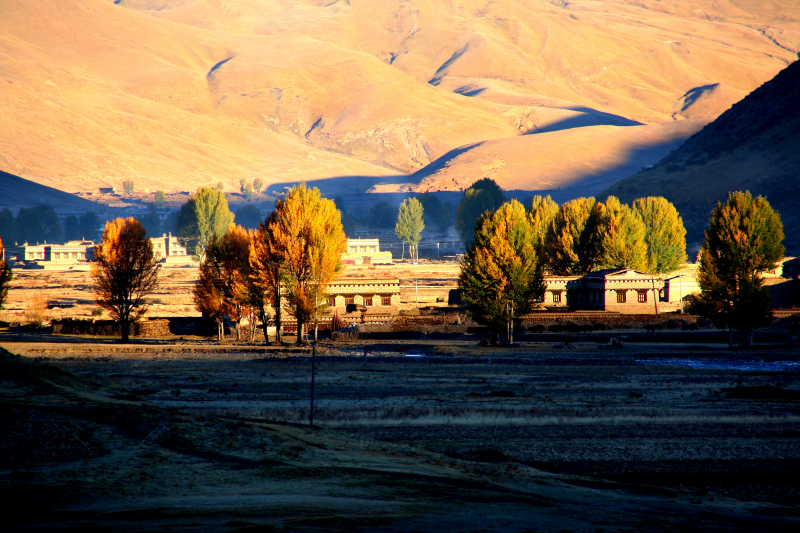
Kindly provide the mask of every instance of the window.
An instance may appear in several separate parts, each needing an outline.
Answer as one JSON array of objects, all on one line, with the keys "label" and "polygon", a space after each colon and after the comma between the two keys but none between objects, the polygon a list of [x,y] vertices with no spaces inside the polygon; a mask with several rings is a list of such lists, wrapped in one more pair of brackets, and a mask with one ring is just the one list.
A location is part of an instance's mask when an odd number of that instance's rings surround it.
[{"label": "window", "polygon": [[561,303],[561,291],[552,291],[553,301],[553,303]]},{"label": "window", "polygon": [[618,303],[626,303],[626,290],[616,290],[617,302]]},{"label": "window", "polygon": [[348,295],[350,296],[345,296],[345,304],[348,305],[353,305],[355,304],[355,300],[353,295]]},{"label": "window", "polygon": [[365,295],[367,296],[363,296],[363,301],[365,306],[373,306],[373,296],[371,295]]},{"label": "window", "polygon": [[637,299],[638,303],[646,303],[647,301],[647,290],[645,290],[639,289],[641,290],[637,290]]},{"label": "window", "polygon": [[336,297],[334,296],[328,296],[328,305],[332,307],[335,307],[336,303]]},{"label": "window", "polygon": [[391,304],[391,296],[389,295],[382,295],[381,298],[382,305],[386,306],[390,306]]}]

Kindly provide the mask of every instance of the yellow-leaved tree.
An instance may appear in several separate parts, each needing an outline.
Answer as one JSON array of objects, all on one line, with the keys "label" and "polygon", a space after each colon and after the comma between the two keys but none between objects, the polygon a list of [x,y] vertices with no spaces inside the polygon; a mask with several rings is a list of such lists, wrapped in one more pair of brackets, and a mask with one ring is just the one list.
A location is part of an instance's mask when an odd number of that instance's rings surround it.
[{"label": "yellow-leaved tree", "polygon": [[346,250],[346,238],[339,211],[333,201],[322,197],[319,189],[301,185],[292,189],[285,198],[277,203],[274,213],[267,221],[267,234],[272,250],[282,261],[288,306],[297,321],[297,344],[303,343],[304,326],[311,323],[315,324],[315,332],[320,313],[326,302],[327,287],[339,268],[341,254]]},{"label": "yellow-leaved tree", "polygon": [[515,318],[530,311],[534,298],[540,297],[544,293],[543,268],[530,218],[523,205],[515,199],[501,205],[496,211],[483,213],[475,229],[474,239],[462,261],[459,283],[462,299],[474,321],[488,326],[493,344],[502,336],[507,344],[513,344],[513,322]]},{"label": "yellow-leaved tree", "polygon": [[609,196],[605,202],[595,202],[579,242],[579,255],[582,272],[589,272],[597,269],[618,268],[628,268],[645,271],[649,268],[645,225],[639,213],[613,196]]},{"label": "yellow-leaved tree", "polygon": [[545,247],[547,251],[548,267],[551,273],[558,275],[573,275],[583,273],[582,263],[580,253],[580,243],[596,200],[590,197],[581,197],[569,201],[563,204],[553,218],[545,240]]},{"label": "yellow-leaved tree", "polygon": [[195,303],[203,315],[216,320],[218,327],[218,339],[222,338],[224,319],[226,315],[235,324],[237,340],[241,339],[240,325],[243,317],[252,315],[251,309],[253,304],[249,293],[250,263],[250,236],[246,228],[233,224],[221,237],[215,238],[208,243],[203,261],[200,266],[199,278],[194,290]]},{"label": "yellow-leaved tree", "polygon": [[160,267],[153,253],[152,244],[147,237],[145,229],[139,221],[134,218],[118,218],[108,222],[105,226],[101,243],[96,247],[92,275],[96,285],[95,292],[98,305],[108,310],[113,318],[119,324],[122,342],[128,342],[131,326],[146,312],[145,297],[157,287]]},{"label": "yellow-leaved tree", "polygon": [[[277,212],[273,211],[265,221],[255,231],[252,237],[250,249],[250,260],[252,280],[255,286],[261,291],[265,303],[269,303],[274,311],[276,330],[276,343],[282,344],[282,283],[286,276],[285,263],[284,257],[276,247],[276,239],[272,234],[272,230],[280,227],[276,222]],[[269,343],[267,329],[266,312],[262,306],[262,320],[264,327],[265,342]]]}]

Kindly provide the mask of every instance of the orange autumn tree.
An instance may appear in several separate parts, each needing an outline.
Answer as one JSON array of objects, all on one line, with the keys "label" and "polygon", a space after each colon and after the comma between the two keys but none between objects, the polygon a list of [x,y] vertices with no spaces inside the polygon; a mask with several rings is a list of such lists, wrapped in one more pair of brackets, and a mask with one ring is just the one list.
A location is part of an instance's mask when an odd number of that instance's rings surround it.
[{"label": "orange autumn tree", "polygon": [[92,268],[92,275],[96,285],[95,292],[98,305],[108,310],[115,321],[119,324],[122,342],[128,342],[131,326],[146,312],[145,297],[157,287],[160,267],[153,253],[152,244],[147,237],[145,229],[139,221],[132,218],[118,218],[107,223],[103,232],[102,242],[95,248],[95,258]]},{"label": "orange autumn tree", "polygon": [[[276,222],[277,212],[273,211],[265,221],[257,229],[252,236],[250,251],[251,276],[254,284],[254,291],[260,289],[264,303],[269,303],[274,309],[276,330],[276,343],[282,344],[281,326],[283,305],[281,289],[283,280],[285,276],[284,259],[276,247],[276,240],[271,231],[280,227]],[[266,325],[266,310],[262,307],[261,311],[264,328],[265,342],[269,343]]]},{"label": "orange autumn tree", "polygon": [[218,340],[222,338],[224,318],[229,317],[236,326],[237,340],[241,339],[240,326],[242,319],[247,315],[252,316],[249,288],[250,266],[250,235],[246,229],[234,224],[220,237],[211,240],[206,249],[205,255],[200,267],[199,277],[194,290],[195,303],[203,315],[214,319],[218,326]]},{"label": "orange autumn tree", "polygon": [[273,251],[282,260],[288,305],[297,321],[297,343],[302,344],[304,326],[310,323],[317,323],[321,309],[324,307],[328,285],[339,268],[341,255],[346,249],[346,238],[341,220],[341,214],[333,201],[322,197],[319,189],[301,185],[292,189],[286,198],[277,203],[274,214],[267,222],[267,231]]}]

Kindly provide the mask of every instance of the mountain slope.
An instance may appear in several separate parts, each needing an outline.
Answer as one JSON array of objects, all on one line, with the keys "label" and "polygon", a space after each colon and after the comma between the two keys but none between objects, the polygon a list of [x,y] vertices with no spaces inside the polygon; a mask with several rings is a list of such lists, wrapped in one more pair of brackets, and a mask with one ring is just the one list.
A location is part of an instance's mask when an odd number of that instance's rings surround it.
[{"label": "mountain slope", "polygon": [[796,61],[705,127],[657,165],[617,184],[608,191],[627,200],[640,196],[656,194],[663,195],[672,200],[686,219],[690,241],[699,242],[711,209],[717,201],[724,200],[728,192],[734,190],[748,190],[765,196],[782,215],[786,229],[787,247],[795,253],[800,253],[800,143],[800,61]]},{"label": "mountain slope", "polygon": [[[345,176],[385,176],[416,172],[455,148],[476,143],[538,146],[542,139],[519,136],[532,130],[555,135],[592,126],[581,119],[611,116],[625,124],[654,124],[685,120],[708,121],[791,61],[800,45],[800,7],[792,0],[681,0],[666,6],[658,0],[571,1],[515,0],[441,2],[433,0],[340,1],[320,0],[252,0],[245,2],[210,0],[64,0],[53,3],[7,0],[0,2],[0,108],[8,119],[0,122],[0,169],[64,190],[88,190],[133,178],[139,189],[185,190],[221,181],[229,190],[256,176],[268,183]],[[540,168],[523,160],[529,149],[512,149],[503,156],[514,187],[535,188]],[[602,135],[595,137],[593,156],[610,159],[620,152],[618,140],[606,144]],[[592,162],[579,151],[569,154],[578,167]],[[466,165],[463,174],[479,171]]]},{"label": "mountain slope", "polygon": [[44,204],[55,208],[61,213],[83,213],[88,210],[101,211],[103,207],[92,202],[54,188],[43,186],[39,184],[5,172],[0,171],[0,210],[5,208],[14,209],[21,207],[29,207]]}]

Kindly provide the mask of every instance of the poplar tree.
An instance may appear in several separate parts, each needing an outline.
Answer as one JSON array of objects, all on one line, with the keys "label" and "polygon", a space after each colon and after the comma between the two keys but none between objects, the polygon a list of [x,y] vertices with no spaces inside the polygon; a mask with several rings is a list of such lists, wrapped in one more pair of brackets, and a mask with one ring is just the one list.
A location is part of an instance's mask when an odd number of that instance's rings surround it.
[{"label": "poplar tree", "polygon": [[545,196],[535,195],[532,200],[530,213],[531,225],[536,245],[543,257],[544,255],[544,247],[547,235],[554,220],[559,211],[559,206],[549,195]]},{"label": "poplar tree", "polygon": [[646,197],[637,199],[633,203],[633,208],[640,216],[645,226],[645,241],[647,246],[648,262],[648,272],[665,273],[674,270],[687,259],[686,252],[686,230],[683,220],[678,211],[670,201],[663,197]]},{"label": "poplar tree", "polygon": [[786,251],[783,244],[784,232],[780,216],[763,196],[753,197],[749,191],[730,192],[725,204],[718,203],[711,214],[701,251],[698,278],[702,292],[695,304],[695,310],[712,319],[717,326],[745,332],[745,343],[750,344],[753,329],[769,324],[771,317],[769,298],[761,277],[762,272],[773,268]]},{"label": "poplar tree", "polygon": [[216,319],[218,326],[218,339],[222,338],[224,316],[229,317],[235,324],[237,340],[241,339],[240,325],[243,317],[247,314],[250,303],[247,284],[250,273],[250,237],[246,229],[233,224],[222,236],[211,241],[208,246],[200,268],[200,275],[194,290],[194,297],[197,307],[204,315]]},{"label": "poplar tree", "polygon": [[268,222],[268,233],[274,252],[282,259],[285,274],[284,278],[287,290],[287,301],[297,321],[297,344],[302,344],[304,325],[311,323],[317,324],[320,312],[325,305],[328,285],[339,268],[341,255],[346,249],[346,238],[341,220],[341,214],[333,201],[322,197],[319,189],[301,185],[292,189],[286,197],[277,203],[274,216]]},{"label": "poplar tree", "polygon": [[562,204],[558,212],[554,217],[547,235],[545,242],[548,257],[547,264],[549,270],[556,275],[574,275],[583,273],[581,261],[579,254],[581,240],[589,218],[596,200],[591,197],[581,197],[569,201]]},{"label": "poplar tree", "polygon": [[396,235],[403,241],[409,243],[409,250],[412,259],[418,260],[418,246],[425,226],[424,221],[424,211],[422,203],[416,198],[406,198],[402,203],[399,208],[395,231]]},{"label": "poplar tree", "polygon": [[114,320],[119,323],[122,342],[128,342],[131,326],[146,312],[145,297],[157,287],[160,267],[153,253],[152,244],[147,237],[145,229],[136,218],[118,218],[106,223],[103,233],[102,242],[95,248],[95,259],[92,265],[92,276],[95,282],[95,292],[98,305],[108,310]]},{"label": "poplar tree", "polygon": [[458,207],[456,215],[456,228],[465,246],[469,246],[473,239],[477,221],[484,212],[496,210],[505,200],[502,189],[491,178],[484,178],[475,182],[464,192],[464,196]]},{"label": "poplar tree", "polygon": [[235,218],[228,205],[227,199],[222,191],[212,188],[202,187],[195,192],[193,198],[198,234],[198,247],[199,255],[203,254],[213,239],[221,238],[233,223]]},{"label": "poplar tree", "polygon": [[645,240],[645,225],[637,212],[614,196],[609,196],[605,202],[595,202],[580,241],[578,254],[583,272],[608,268],[632,268],[638,270],[648,270],[647,247]]},{"label": "poplar tree", "polygon": [[2,237],[0,237],[0,308],[1,310],[6,300],[9,286],[13,276],[11,269],[6,261],[4,243]]},{"label": "poplar tree", "polygon": [[494,212],[487,212],[482,215],[476,228],[474,241],[462,259],[459,286],[462,299],[474,320],[489,327],[493,343],[500,335],[509,344],[513,343],[513,319],[530,311],[533,299],[542,295],[544,291],[543,272],[530,219],[523,205],[514,199],[504,204]]},{"label": "poplar tree", "polygon": [[[250,250],[250,260],[252,275],[255,283],[263,292],[265,300],[271,305],[274,311],[276,330],[276,343],[282,344],[282,283],[286,276],[285,258],[277,247],[277,240],[271,231],[280,227],[276,220],[277,216],[274,210],[265,221],[256,230],[251,241]],[[266,313],[262,312],[262,319],[264,327],[265,342],[269,343],[266,319]]]}]

